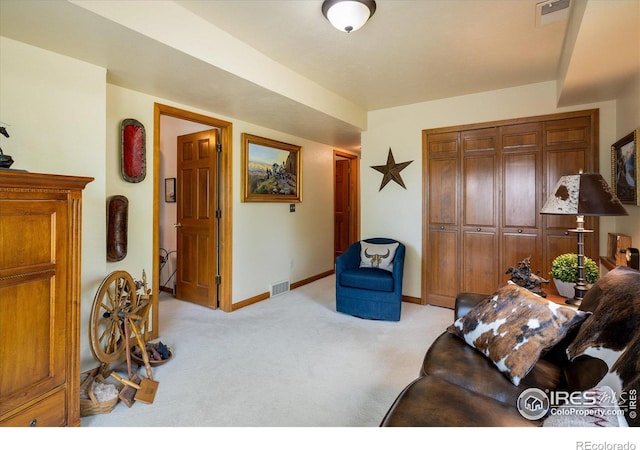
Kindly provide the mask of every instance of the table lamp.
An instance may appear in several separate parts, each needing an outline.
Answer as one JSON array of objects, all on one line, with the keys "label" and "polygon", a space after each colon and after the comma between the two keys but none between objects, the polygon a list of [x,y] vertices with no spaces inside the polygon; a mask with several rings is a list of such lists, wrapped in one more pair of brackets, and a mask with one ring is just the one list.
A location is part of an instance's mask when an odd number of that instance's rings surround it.
[{"label": "table lamp", "polygon": [[579,305],[588,290],[585,280],[584,265],[584,233],[594,231],[584,229],[584,216],[614,216],[629,215],[600,173],[580,173],[578,174],[562,176],[555,186],[540,213],[554,215],[577,215],[577,227],[568,231],[577,233],[578,250],[577,255],[577,272],[573,298],[567,299],[566,303],[575,305]]}]

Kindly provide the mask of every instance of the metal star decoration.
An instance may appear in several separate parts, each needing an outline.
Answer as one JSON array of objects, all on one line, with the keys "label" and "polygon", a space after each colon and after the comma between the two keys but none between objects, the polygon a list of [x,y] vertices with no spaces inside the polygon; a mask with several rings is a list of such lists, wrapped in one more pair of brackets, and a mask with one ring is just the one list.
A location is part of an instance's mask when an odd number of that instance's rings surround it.
[{"label": "metal star decoration", "polygon": [[381,184],[379,191],[383,189],[389,181],[393,180],[401,186],[406,189],[406,188],[399,172],[409,165],[413,160],[396,164],[393,156],[391,148],[389,148],[389,151],[386,165],[376,166],[369,166],[372,168],[380,172],[384,175]]}]

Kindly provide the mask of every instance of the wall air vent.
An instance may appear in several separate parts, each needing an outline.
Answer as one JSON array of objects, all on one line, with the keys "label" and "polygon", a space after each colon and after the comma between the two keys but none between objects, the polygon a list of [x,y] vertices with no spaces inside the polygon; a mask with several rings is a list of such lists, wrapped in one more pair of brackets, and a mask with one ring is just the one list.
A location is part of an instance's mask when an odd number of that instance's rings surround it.
[{"label": "wall air vent", "polygon": [[536,4],[536,27],[540,27],[552,23],[567,19],[569,14],[571,4],[571,0],[550,0]]},{"label": "wall air vent", "polygon": [[271,285],[270,290],[270,297],[274,297],[274,296],[282,294],[289,291],[290,289],[290,285],[289,281],[284,281],[276,283],[275,283]]}]

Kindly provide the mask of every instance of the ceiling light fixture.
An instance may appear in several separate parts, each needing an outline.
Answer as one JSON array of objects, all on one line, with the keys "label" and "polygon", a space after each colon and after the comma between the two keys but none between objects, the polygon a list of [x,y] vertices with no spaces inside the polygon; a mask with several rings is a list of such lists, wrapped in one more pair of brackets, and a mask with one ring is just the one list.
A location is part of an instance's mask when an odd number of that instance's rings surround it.
[{"label": "ceiling light fixture", "polygon": [[325,0],[322,5],[322,13],[335,28],[341,31],[348,33],[355,31],[362,27],[373,15],[376,9],[376,3],[372,0]]}]

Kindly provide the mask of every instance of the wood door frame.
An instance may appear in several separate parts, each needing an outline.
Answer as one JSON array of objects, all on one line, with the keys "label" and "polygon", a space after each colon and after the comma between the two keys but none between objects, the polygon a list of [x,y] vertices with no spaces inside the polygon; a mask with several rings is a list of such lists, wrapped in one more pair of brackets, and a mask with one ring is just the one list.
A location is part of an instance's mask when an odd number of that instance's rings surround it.
[{"label": "wood door frame", "polygon": [[[349,215],[349,239],[350,243],[354,242],[359,239],[360,234],[359,211],[359,163],[359,157],[358,155],[338,150],[334,150],[333,155],[333,186],[335,190],[336,176],[336,160],[339,158],[344,158],[350,160],[350,167],[351,171],[349,179],[349,202],[351,207]],[[335,233],[335,194],[334,196],[334,235]]]},{"label": "wood door frame", "polygon": [[158,337],[158,312],[159,278],[156,282],[160,270],[159,249],[159,213],[161,192],[160,179],[160,119],[163,115],[203,124],[220,129],[220,143],[222,147],[219,170],[220,202],[218,206],[221,211],[220,228],[220,273],[221,279],[219,305],[220,309],[226,312],[232,312],[232,136],[232,123],[222,120],[159,103],[154,103],[153,184],[153,266],[154,282],[152,288],[152,313],[153,337]]}]

